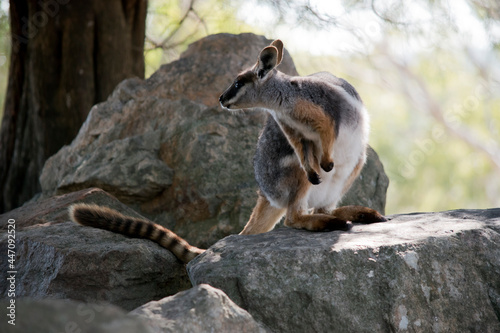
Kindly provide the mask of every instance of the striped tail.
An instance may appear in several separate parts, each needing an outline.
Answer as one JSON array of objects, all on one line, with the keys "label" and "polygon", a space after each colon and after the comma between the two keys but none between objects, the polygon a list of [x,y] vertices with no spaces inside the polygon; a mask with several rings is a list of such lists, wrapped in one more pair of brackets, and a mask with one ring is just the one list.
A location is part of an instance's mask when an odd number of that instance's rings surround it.
[{"label": "striped tail", "polygon": [[143,238],[151,240],[170,251],[182,262],[187,263],[206,250],[192,246],[186,241],[170,230],[162,226],[146,220],[126,216],[115,210],[109,208],[96,205],[79,203],[69,207],[69,215],[72,221],[85,226],[95,227],[136,238]]}]

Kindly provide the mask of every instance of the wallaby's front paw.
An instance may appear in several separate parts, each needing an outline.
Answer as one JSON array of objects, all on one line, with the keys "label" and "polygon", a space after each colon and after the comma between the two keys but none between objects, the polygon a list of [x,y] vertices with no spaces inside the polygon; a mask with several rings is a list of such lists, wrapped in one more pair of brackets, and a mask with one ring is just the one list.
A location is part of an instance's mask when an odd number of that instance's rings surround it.
[{"label": "wallaby's front paw", "polygon": [[320,165],[322,169],[326,172],[330,172],[334,167],[334,162],[332,161],[322,161]]},{"label": "wallaby's front paw", "polygon": [[313,185],[317,185],[321,183],[321,180],[318,173],[314,171],[311,171],[307,174],[309,182],[313,184]]}]

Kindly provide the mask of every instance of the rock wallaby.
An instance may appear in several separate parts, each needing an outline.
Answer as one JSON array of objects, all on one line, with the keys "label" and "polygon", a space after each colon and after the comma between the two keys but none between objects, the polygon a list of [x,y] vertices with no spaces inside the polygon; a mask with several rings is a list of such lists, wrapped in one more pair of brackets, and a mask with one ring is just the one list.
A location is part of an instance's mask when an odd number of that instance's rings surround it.
[{"label": "rock wallaby", "polygon": [[[366,223],[386,221],[384,217],[375,210],[360,206],[348,206],[335,209],[338,202],[348,190],[361,171],[366,160],[366,152],[369,133],[369,116],[356,90],[348,82],[329,73],[322,72],[303,77],[289,76],[276,69],[283,57],[283,43],[277,40],[262,50],[255,65],[239,74],[233,83],[219,98],[221,105],[229,109],[262,108],[271,114],[259,138],[254,161],[255,176],[260,188],[258,201],[247,224],[241,234],[255,234],[270,231],[285,214],[284,224],[289,227],[317,231],[348,229],[351,221]],[[309,214],[309,209],[314,209],[313,214]]]},{"label": "rock wallaby", "polygon": [[[384,217],[375,210],[360,206],[346,206],[335,209],[338,202],[360,173],[366,159],[366,152],[369,130],[369,117],[356,90],[346,81],[324,72],[304,77],[290,77],[276,69],[283,57],[283,42],[277,40],[262,50],[255,65],[239,74],[234,82],[220,97],[221,106],[228,109],[261,108],[271,114],[260,136],[254,161],[255,176],[260,188],[258,200],[249,220],[241,234],[256,234],[271,231],[285,214],[285,226],[313,231],[348,230],[352,222],[372,223],[385,221]],[[150,239],[171,251],[180,260],[186,263],[204,251],[191,245],[171,231],[150,221],[130,217],[108,208],[95,205],[75,204],[68,209],[70,217],[74,222],[134,237]],[[309,209],[315,210],[309,215]]]}]

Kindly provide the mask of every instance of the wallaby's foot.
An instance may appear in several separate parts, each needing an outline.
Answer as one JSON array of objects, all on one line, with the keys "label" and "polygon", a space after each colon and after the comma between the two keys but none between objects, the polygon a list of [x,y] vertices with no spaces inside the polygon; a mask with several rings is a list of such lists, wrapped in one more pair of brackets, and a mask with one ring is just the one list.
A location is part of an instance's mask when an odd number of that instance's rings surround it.
[{"label": "wallaby's foot", "polygon": [[330,220],[326,222],[324,229],[319,231],[326,231],[324,232],[338,230],[347,231],[351,229],[353,225],[351,221],[348,221],[336,218],[330,218]]},{"label": "wallaby's foot", "polygon": [[353,222],[368,224],[370,223],[385,222],[388,220],[377,211],[368,207],[353,205],[351,206],[346,206],[340,207],[334,210],[331,214],[335,217],[340,219],[349,220]]},{"label": "wallaby's foot", "polygon": [[320,165],[322,169],[326,172],[330,172],[334,167],[334,163],[335,162],[326,160],[327,161],[322,161]]},{"label": "wallaby's foot", "polygon": [[309,182],[314,185],[317,185],[321,183],[321,180],[318,173],[313,170],[312,170],[308,172],[307,175]]},{"label": "wallaby's foot", "polygon": [[286,226],[298,229],[303,229],[311,231],[322,232],[338,230],[342,230],[346,231],[351,229],[352,225],[350,221],[343,220],[329,215],[321,214],[312,214],[310,215],[300,215],[288,216],[285,220],[285,224]]}]

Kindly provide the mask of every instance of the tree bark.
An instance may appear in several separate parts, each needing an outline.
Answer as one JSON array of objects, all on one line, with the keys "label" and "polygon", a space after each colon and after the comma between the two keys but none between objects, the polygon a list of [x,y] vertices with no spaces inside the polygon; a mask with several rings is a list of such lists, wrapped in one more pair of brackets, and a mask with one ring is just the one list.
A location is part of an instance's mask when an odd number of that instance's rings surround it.
[{"label": "tree bark", "polygon": [[12,50],[7,91],[0,137],[0,182],[2,189],[0,196],[0,212],[8,211],[20,205],[41,190],[38,179],[45,160],[74,138],[92,106],[106,98],[120,81],[131,76],[144,77],[144,59],[143,54],[147,0],[10,0],[10,7]]}]

